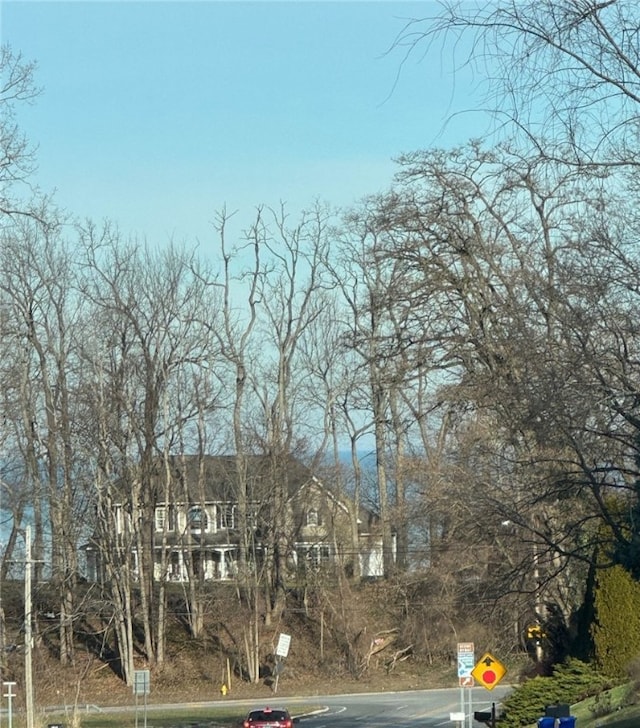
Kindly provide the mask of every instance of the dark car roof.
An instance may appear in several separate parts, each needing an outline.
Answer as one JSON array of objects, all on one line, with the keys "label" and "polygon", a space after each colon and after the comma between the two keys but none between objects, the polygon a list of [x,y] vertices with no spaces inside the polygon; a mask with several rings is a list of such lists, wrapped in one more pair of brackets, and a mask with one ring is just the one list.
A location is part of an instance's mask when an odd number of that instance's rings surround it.
[{"label": "dark car roof", "polygon": [[289,716],[288,710],[282,709],[275,709],[265,708],[267,709],[253,710],[248,714],[247,720],[254,722],[261,722],[265,721],[268,722],[276,720],[286,720]]}]

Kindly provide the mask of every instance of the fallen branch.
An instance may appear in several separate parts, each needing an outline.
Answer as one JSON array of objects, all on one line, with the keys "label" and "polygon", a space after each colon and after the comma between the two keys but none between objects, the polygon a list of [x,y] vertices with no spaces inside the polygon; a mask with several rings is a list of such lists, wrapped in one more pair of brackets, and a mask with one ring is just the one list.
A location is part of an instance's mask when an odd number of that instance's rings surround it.
[{"label": "fallen branch", "polygon": [[385,663],[386,672],[388,673],[392,671],[395,667],[397,662],[401,662],[409,658],[412,653],[413,645],[408,646],[395,652],[393,656]]},{"label": "fallen branch", "polygon": [[368,652],[364,657],[360,669],[360,675],[364,674],[368,668],[372,657],[384,650],[396,641],[398,629],[393,629],[378,633],[374,639],[371,642]]}]

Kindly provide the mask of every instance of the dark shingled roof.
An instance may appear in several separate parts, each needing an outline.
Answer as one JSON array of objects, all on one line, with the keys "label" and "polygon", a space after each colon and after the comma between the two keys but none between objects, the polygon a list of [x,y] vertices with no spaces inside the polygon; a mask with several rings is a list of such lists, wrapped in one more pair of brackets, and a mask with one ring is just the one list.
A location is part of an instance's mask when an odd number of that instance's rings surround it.
[{"label": "dark shingled roof", "polygon": [[[212,456],[181,455],[169,457],[168,464],[172,480],[173,500],[179,502],[185,486],[191,502],[201,501],[208,502],[220,501],[225,502],[236,500],[238,477],[238,462],[235,456]],[[294,458],[278,459],[265,456],[252,455],[245,458],[248,497],[252,500],[260,500],[265,492],[272,488],[274,483],[281,483],[286,478],[289,497],[293,495],[312,477],[310,470]],[[165,462],[158,460],[152,474],[154,489],[157,495],[157,502],[161,504],[164,487]]]}]

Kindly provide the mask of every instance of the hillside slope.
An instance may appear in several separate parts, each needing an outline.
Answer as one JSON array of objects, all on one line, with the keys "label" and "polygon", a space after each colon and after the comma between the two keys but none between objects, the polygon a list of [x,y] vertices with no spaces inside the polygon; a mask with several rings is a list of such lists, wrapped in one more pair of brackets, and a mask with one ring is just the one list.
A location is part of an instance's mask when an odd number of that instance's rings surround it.
[{"label": "hillside slope", "polygon": [[[415,689],[441,685],[457,686],[456,668],[449,659],[428,662],[415,653],[391,605],[378,585],[370,584],[337,596],[326,591],[323,605],[305,603],[304,595],[293,598],[278,624],[259,627],[261,674],[259,682],[252,683],[243,675],[245,638],[250,618],[248,611],[240,606],[235,589],[229,586],[212,589],[204,633],[200,639],[189,638],[185,627],[178,594],[171,602],[173,606],[167,632],[167,658],[162,666],[149,667],[141,653],[136,664],[136,669],[150,669],[151,683],[150,702],[197,701],[221,698],[221,685],[228,682],[227,669],[231,670],[230,698],[254,698],[262,703],[275,693],[274,654],[280,633],[292,635],[290,650],[277,681],[277,693],[283,696],[355,691]],[[132,703],[132,691],[116,674],[117,665],[103,656],[109,654],[107,636],[99,631],[96,623],[92,635],[79,629],[75,665],[62,669],[56,655],[56,621],[52,605],[41,590],[37,606],[38,615],[33,657],[34,692],[37,705],[116,705]],[[16,703],[19,707],[22,700],[19,686],[24,685],[24,649],[21,629],[23,604],[18,584],[3,586],[2,597],[7,627],[6,642],[9,646],[2,672],[4,680],[15,680],[18,685]],[[78,624],[88,624],[86,617]]]}]

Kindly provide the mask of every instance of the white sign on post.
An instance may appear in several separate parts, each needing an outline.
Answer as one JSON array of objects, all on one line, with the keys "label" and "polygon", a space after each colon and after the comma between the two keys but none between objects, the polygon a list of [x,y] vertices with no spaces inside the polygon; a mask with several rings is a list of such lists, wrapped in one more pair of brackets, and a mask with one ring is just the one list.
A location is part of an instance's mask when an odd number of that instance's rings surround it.
[{"label": "white sign on post", "polygon": [[[457,655],[458,663],[458,677],[460,689],[460,710],[458,714],[462,714],[462,719],[460,725],[464,726],[464,689],[473,687],[474,682],[472,675],[472,671],[474,667],[474,643],[465,642],[467,643],[458,643]],[[472,691],[468,690],[469,702],[469,728],[471,728],[473,719],[472,704]]]},{"label": "white sign on post", "polygon": [[276,655],[280,657],[286,658],[288,654],[290,646],[291,640],[291,636],[283,633],[282,632],[279,636],[278,644],[276,650]]},{"label": "white sign on post", "polygon": [[135,695],[147,695],[150,691],[150,670],[134,670],[134,679],[133,690]]},{"label": "white sign on post", "polygon": [[474,655],[474,643],[458,643],[458,678],[462,679],[471,677],[471,674],[475,664]]}]

